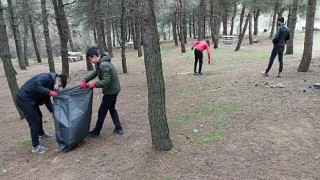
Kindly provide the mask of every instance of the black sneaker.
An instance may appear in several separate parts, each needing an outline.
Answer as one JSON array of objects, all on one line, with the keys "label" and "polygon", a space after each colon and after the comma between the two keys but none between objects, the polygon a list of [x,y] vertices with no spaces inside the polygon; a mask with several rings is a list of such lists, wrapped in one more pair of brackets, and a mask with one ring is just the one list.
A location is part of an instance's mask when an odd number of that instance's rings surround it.
[{"label": "black sneaker", "polygon": [[203,75],[201,72],[197,73],[201,76]]},{"label": "black sneaker", "polygon": [[43,135],[39,135],[39,140],[49,140],[53,138],[53,135],[50,134],[45,132]]},{"label": "black sneaker", "polygon": [[117,134],[121,134],[120,135],[124,134],[124,131],[121,129],[114,129],[114,131],[113,132]]},{"label": "black sneaker", "polygon": [[197,72],[194,72],[193,75],[197,75]]},{"label": "black sneaker", "polygon": [[91,132],[90,130],[87,136],[87,137],[91,138],[95,138],[100,136],[100,134],[93,130]]}]

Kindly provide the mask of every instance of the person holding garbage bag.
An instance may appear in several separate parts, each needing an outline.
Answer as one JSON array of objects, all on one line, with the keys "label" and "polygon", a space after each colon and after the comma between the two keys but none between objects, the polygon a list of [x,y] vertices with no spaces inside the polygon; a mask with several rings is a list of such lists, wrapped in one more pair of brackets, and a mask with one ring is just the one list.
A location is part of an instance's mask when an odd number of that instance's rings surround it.
[{"label": "person holding garbage bag", "polygon": [[[100,133],[102,129],[104,121],[106,117],[108,111],[109,111],[113,122],[115,126],[114,133],[118,134],[122,134],[124,133],[120,122],[118,113],[115,107],[117,101],[117,97],[121,89],[120,84],[118,77],[117,72],[114,66],[111,62],[111,58],[105,54],[99,55],[99,53],[95,47],[88,48],[86,55],[88,59],[89,59],[91,63],[95,64],[95,70],[87,75],[82,81],[80,87],[82,89],[87,87],[87,83],[89,83],[89,88],[101,88],[104,95],[98,112],[98,117],[95,128],[91,131],[89,131],[88,137],[96,137],[100,136]],[[92,80],[98,76],[99,80],[94,82],[89,82]]]},{"label": "person holding garbage bag", "polygon": [[53,106],[50,97],[52,96],[56,96],[57,94],[56,90],[61,90],[65,88],[67,84],[67,76],[60,74],[60,75],[53,73],[42,73],[33,77],[26,82],[18,91],[16,95],[16,99],[15,100],[17,105],[21,110],[25,116],[29,126],[31,134],[32,142],[32,152],[37,153],[44,153],[49,149],[39,144],[39,139],[51,139],[53,136],[47,133],[43,129],[42,114],[40,110],[39,106],[45,104],[50,113],[53,113]]}]

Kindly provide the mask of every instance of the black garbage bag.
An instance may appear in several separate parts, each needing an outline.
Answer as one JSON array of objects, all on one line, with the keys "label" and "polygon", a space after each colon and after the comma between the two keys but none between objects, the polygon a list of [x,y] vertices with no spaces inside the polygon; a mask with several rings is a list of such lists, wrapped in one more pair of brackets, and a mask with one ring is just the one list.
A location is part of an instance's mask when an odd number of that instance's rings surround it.
[{"label": "black garbage bag", "polygon": [[65,90],[59,92],[57,96],[54,96],[53,100],[54,112],[54,121],[56,132],[56,139],[59,146],[62,151],[66,152],[70,150],[84,140],[87,135],[89,131],[92,113],[93,90],[89,88],[82,89],[78,86],[72,88]]}]

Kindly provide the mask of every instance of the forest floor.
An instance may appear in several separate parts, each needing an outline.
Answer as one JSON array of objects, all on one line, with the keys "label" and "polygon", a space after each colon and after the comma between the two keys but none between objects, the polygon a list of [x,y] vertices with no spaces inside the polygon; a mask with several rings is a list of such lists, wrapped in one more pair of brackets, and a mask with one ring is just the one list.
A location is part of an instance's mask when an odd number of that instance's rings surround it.
[{"label": "forest floor", "polygon": [[[31,153],[31,145],[29,129],[26,120],[20,120],[13,104],[2,67],[0,69],[0,116],[2,126],[0,128],[0,179],[151,179],[167,180],[174,179],[320,179],[320,91],[310,88],[315,83],[320,82],[320,34],[315,34],[314,57],[308,73],[298,73],[297,69],[303,52],[303,33],[298,31],[295,43],[295,55],[284,56],[284,78],[276,79],[278,64],[277,59],[269,77],[262,77],[259,72],[266,68],[272,47],[271,41],[264,36],[258,38],[263,42],[249,46],[247,38],[239,52],[234,52],[235,46],[220,45],[219,49],[212,50],[213,64],[208,65],[205,56],[203,76],[192,75],[194,61],[189,39],[187,53],[181,54],[180,49],[171,42],[161,44],[166,91],[167,114],[170,132],[174,147],[170,152],[156,152],[152,150],[150,129],[147,116],[147,88],[143,58],[138,58],[135,51],[128,49],[127,56],[128,74],[119,73],[122,90],[119,96],[117,107],[126,134],[120,136],[112,133],[113,125],[108,114],[100,139],[87,139],[75,149],[67,153],[60,152],[55,139],[42,142],[44,146],[49,147],[49,151],[41,155]],[[48,70],[48,66],[44,63],[31,65],[26,72],[18,70],[17,78],[20,86],[32,76]],[[86,73],[85,61],[70,64],[71,77],[69,87],[77,86]],[[91,127],[95,124],[102,93],[99,89],[94,89],[94,97]],[[55,134],[53,119],[43,106],[44,126],[47,132]],[[120,52],[116,50],[113,62],[120,73],[121,71]],[[283,84],[285,88],[270,88],[279,82]],[[56,67],[59,73],[62,65],[57,62]]]}]

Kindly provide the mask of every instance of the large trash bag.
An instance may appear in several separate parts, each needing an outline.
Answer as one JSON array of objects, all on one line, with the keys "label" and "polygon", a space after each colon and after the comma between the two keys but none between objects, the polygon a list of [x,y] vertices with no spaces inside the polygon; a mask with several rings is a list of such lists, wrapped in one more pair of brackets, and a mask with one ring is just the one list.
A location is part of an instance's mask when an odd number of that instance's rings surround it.
[{"label": "large trash bag", "polygon": [[59,92],[57,96],[54,96],[53,100],[54,112],[54,121],[56,132],[56,139],[59,146],[62,151],[66,152],[70,150],[84,140],[87,135],[89,131],[92,113],[93,90],[89,88],[82,89],[78,86],[72,88],[65,90]]}]

